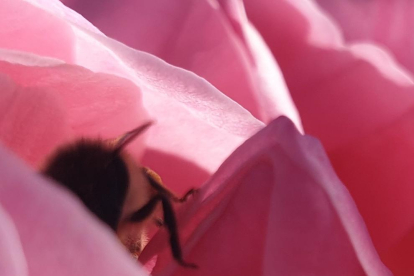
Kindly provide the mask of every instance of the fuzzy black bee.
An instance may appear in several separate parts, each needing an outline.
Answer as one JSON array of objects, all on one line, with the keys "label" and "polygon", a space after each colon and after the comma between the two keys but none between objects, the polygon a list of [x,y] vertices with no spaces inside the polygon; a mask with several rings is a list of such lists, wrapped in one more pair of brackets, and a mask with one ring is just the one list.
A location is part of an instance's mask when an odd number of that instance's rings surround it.
[{"label": "fuzzy black bee", "polygon": [[[146,123],[115,140],[109,141],[85,139],[81,139],[73,143],[60,148],[47,160],[43,173],[69,189],[78,196],[85,205],[100,219],[115,231],[122,242],[136,258],[140,254],[146,241],[146,229],[148,222],[155,221],[160,225],[164,225],[169,230],[171,251],[174,258],[180,265],[196,269],[196,265],[183,260],[178,235],[176,220],[171,202],[183,202],[196,191],[192,188],[181,198],[176,196],[162,184],[161,178],[153,171],[144,167],[139,167],[123,149],[141,133],[149,127],[152,123]],[[156,210],[160,202],[162,206],[163,221],[156,217]]]}]

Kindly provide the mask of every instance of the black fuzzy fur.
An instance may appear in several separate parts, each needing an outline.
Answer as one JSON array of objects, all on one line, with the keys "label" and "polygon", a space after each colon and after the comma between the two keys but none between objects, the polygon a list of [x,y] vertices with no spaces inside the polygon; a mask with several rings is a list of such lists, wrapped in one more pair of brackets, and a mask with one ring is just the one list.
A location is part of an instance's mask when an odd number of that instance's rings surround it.
[{"label": "black fuzzy fur", "polygon": [[127,167],[120,155],[105,145],[102,141],[86,140],[81,140],[76,143],[59,149],[50,160],[43,174],[45,174],[66,187],[76,194],[88,208],[104,222],[108,224],[116,232],[128,188],[129,178]]}]

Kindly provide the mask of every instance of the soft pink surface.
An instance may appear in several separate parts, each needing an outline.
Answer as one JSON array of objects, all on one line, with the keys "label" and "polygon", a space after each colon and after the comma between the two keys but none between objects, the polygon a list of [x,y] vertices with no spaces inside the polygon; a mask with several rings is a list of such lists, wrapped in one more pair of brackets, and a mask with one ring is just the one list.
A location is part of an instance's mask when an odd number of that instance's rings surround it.
[{"label": "soft pink surface", "polygon": [[397,0],[391,1],[387,0],[365,1],[343,0],[315,0],[340,26],[345,39],[350,43],[361,41],[373,41],[389,49],[399,62],[413,73],[414,71],[414,39],[412,35],[414,20],[414,2],[410,0]]},{"label": "soft pink surface", "polygon": [[185,206],[179,216],[181,235],[185,243],[184,251],[187,259],[197,263],[201,268],[195,271],[183,269],[172,262],[169,250],[166,246],[166,232],[162,232],[153,238],[140,257],[143,262],[150,261],[152,256],[164,245],[164,250],[157,256],[157,264],[152,275],[316,275],[391,275],[379,259],[370,240],[368,233],[349,193],[333,172],[320,144],[315,138],[300,135],[288,118],[280,117],[245,143],[230,156],[194,199]]},{"label": "soft pink surface", "polygon": [[306,132],[316,135],[320,138],[329,151],[365,135],[369,134],[393,122],[408,111],[414,102],[412,80],[397,68],[381,50],[372,45],[357,45],[353,47],[346,47],[342,42],[339,31],[315,8],[310,1],[277,1],[260,0],[261,4],[256,6],[256,1],[246,1],[246,7],[248,14],[268,43],[276,57],[282,69],[291,92],[302,118]]},{"label": "soft pink surface", "polygon": [[267,47],[243,14],[238,11],[236,6],[230,5],[223,9],[214,1],[177,1],[163,0],[141,1],[129,0],[119,1],[115,0],[107,1],[93,0],[91,1],[70,1],[64,2],[84,16],[104,33],[136,49],[148,52],[157,56],[169,63],[189,70],[204,78],[225,94],[242,105],[258,119],[267,122],[282,114],[289,116],[300,127],[300,121],[285,85],[279,69]]},{"label": "soft pink surface", "polygon": [[12,220],[0,205],[0,275],[20,276],[24,276],[28,275],[27,266],[22,248],[18,234]]},{"label": "soft pink surface", "polygon": [[414,255],[414,246],[403,246],[409,238],[414,220],[413,182],[414,178],[413,161],[413,129],[411,125],[413,118],[414,87],[412,78],[382,50],[375,45],[363,44],[344,45],[339,31],[311,1],[262,1],[245,1],[247,13],[249,17],[264,37],[280,65],[294,100],[300,112],[305,131],[321,139],[338,175],[350,191],[366,223],[377,249],[385,262],[396,274],[403,273],[414,274],[414,265],[403,256]]},{"label": "soft pink surface", "polygon": [[[2,72],[0,75],[0,85],[1,89],[0,98],[0,138],[3,144],[12,150],[27,162],[33,166],[38,167],[44,159],[58,144],[63,142],[70,137],[71,133],[61,104],[50,91],[38,89],[34,87],[26,88],[17,84]],[[5,66],[4,62],[0,67]]]},{"label": "soft pink surface", "polygon": [[[285,114],[301,129],[300,123],[277,66],[281,68],[290,92],[300,113],[305,132],[318,137],[324,145],[336,171],[354,198],[382,260],[398,275],[414,274],[414,267],[410,258],[414,252],[414,237],[411,232],[414,215],[412,153],[412,128],[413,80],[383,50],[374,45],[362,44],[345,45],[338,29],[313,2],[305,0],[244,0],[247,17],[241,0],[207,1],[99,1],[66,1],[106,33],[135,48],[155,54],[170,63],[192,71],[204,78],[169,64],[151,55],[137,51],[105,36],[82,17],[55,1],[49,0],[25,1],[8,0],[0,2],[0,23],[9,27],[0,32],[0,47],[28,52],[62,60],[67,63],[8,51],[0,51],[0,84],[6,93],[1,96],[0,111],[7,120],[0,119],[0,140],[33,166],[56,145],[80,135],[116,135],[142,120],[146,113],[157,122],[148,132],[145,143],[136,143],[136,157],[145,148],[142,162],[161,174],[167,185],[180,193],[192,186],[199,186],[212,175],[232,151],[263,126],[278,115]],[[229,272],[245,268],[245,272],[272,275],[276,273],[311,273],[333,275],[332,268],[346,275],[378,275],[385,273],[350,197],[333,174],[325,159],[311,149],[316,146],[293,131],[292,126],[283,119],[265,131],[272,136],[278,123],[286,133],[273,142],[260,137],[259,144],[248,143],[237,161],[234,156],[218,173],[227,172],[225,177],[214,176],[196,199],[181,216],[186,251],[202,266]],[[170,259],[167,244],[161,233],[149,245],[143,256],[145,261],[163,248],[155,268],[160,275],[173,274],[177,267]],[[217,253],[210,240],[219,238],[224,249],[236,253],[237,261],[228,260],[226,252]],[[300,166],[291,163],[277,144],[296,149],[291,155],[304,160]],[[320,247],[318,258],[333,260],[322,264],[308,256]],[[249,221],[257,221],[258,233],[239,232],[254,223]],[[111,111],[114,100],[120,102],[119,108]],[[245,197],[257,190],[258,199]],[[228,166],[241,167],[240,173],[230,170]],[[259,189],[252,176],[263,181]],[[261,264],[249,267],[252,258]],[[265,216],[266,212],[274,214],[278,220]],[[344,202],[347,207],[335,205],[337,200]],[[238,213],[247,213],[248,223]],[[277,167],[284,167],[287,172],[278,172]],[[255,152],[264,156],[256,160]],[[245,174],[247,179],[241,180],[239,174]],[[220,198],[230,204],[219,203]]]}]

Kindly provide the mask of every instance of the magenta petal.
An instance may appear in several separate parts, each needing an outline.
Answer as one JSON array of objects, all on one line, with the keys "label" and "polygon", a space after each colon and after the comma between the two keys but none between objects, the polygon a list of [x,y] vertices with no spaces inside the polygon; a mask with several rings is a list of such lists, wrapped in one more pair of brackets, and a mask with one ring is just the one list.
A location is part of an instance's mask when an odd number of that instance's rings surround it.
[{"label": "magenta petal", "polygon": [[159,253],[153,275],[345,275],[370,275],[375,276],[391,274],[381,262],[373,246],[363,221],[350,195],[333,171],[320,143],[312,137],[300,135],[289,119],[279,118],[250,139],[234,152],[194,199],[181,209],[179,220],[186,259],[198,264],[200,268],[196,271],[181,268],[172,262],[168,248],[158,252],[161,245],[166,243],[164,231],[157,235],[143,252],[142,261],[149,261],[153,254]]},{"label": "magenta petal", "polygon": [[[14,224],[20,239],[24,254],[26,258],[29,275],[55,276],[92,275],[104,276],[108,275],[147,275],[139,265],[133,261],[122,246],[116,239],[111,230],[104,226],[88,213],[79,201],[62,189],[31,170],[15,157],[4,149],[0,147],[0,202]],[[1,224],[0,231],[11,232],[10,225]],[[12,257],[18,253],[19,245],[14,243],[11,253]],[[20,270],[24,273],[24,263],[15,256],[13,260],[21,265]],[[9,238],[17,239],[10,232]]]}]

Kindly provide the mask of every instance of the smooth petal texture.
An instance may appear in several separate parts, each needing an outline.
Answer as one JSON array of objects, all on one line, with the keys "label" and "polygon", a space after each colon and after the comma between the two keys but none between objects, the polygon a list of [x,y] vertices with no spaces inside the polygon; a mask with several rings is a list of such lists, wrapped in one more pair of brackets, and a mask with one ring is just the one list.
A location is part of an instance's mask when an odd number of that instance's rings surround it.
[{"label": "smooth petal texture", "polygon": [[414,40],[412,36],[412,27],[414,23],[414,2],[409,0],[402,0],[392,1],[382,0],[368,1],[336,0],[315,0],[340,26],[345,39],[351,43],[361,41],[373,41],[389,49],[395,56],[398,62],[414,73]]},{"label": "smooth petal texture", "polygon": [[[22,8],[22,1],[6,0],[0,2],[0,23],[3,27],[0,31],[0,48],[32,52],[40,55],[52,57],[68,61],[72,60],[73,56],[73,52],[71,48],[71,42],[74,38],[70,27],[63,22],[58,20],[52,15],[44,14],[40,19],[37,9],[29,8]],[[22,17],[26,20],[21,20]]]},{"label": "smooth petal texture", "polygon": [[0,205],[0,275],[15,276],[24,276],[28,275],[27,266],[24,254],[20,243],[18,234],[15,227],[12,222],[10,218]]},{"label": "smooth petal texture", "polygon": [[[343,45],[339,31],[308,1],[272,1],[262,0],[260,5],[255,5],[246,0],[246,6],[250,17],[267,41],[281,66],[295,102],[298,106],[307,132],[317,135],[329,150],[372,132],[393,121],[410,109],[414,101],[411,91],[413,83],[411,79],[395,66],[388,66],[393,63],[376,47],[372,45],[361,45],[348,48]],[[375,61],[366,54],[377,57]],[[392,68],[379,70],[387,66]]]},{"label": "smooth petal texture", "polygon": [[203,0],[171,1],[167,0],[141,1],[130,0],[124,1],[106,1],[92,0],[72,1],[62,1],[84,16],[107,35],[120,41],[136,49],[151,53],[173,65],[187,69],[204,78],[228,96],[243,106],[257,118],[265,122],[284,114],[294,120],[297,126],[301,127],[299,118],[296,111],[279,70],[270,52],[254,28],[248,21],[241,6],[238,2],[222,7],[216,0],[212,1]]},{"label": "smooth petal texture", "polygon": [[[37,167],[41,164],[45,157],[49,154],[61,143],[70,139],[71,133],[69,126],[66,119],[62,105],[50,91],[34,87],[26,88],[17,84],[1,71],[0,78],[0,139],[3,144],[12,150],[32,166]],[[5,63],[0,63],[1,69]]]},{"label": "smooth petal texture", "polygon": [[[3,223],[1,229],[6,231],[1,233],[2,239],[6,233],[9,238],[15,238],[10,243],[16,242],[16,229],[27,261],[28,275],[56,276],[77,275],[147,275],[141,267],[130,258],[128,254],[112,233],[110,229],[105,227],[90,214],[86,210],[79,201],[55,184],[47,180],[27,167],[19,160],[4,148],[0,148],[0,173],[2,177],[0,184],[0,202],[14,224],[15,228]],[[14,257],[12,262],[7,263],[19,262],[19,272],[24,273],[25,268],[20,255]],[[16,255],[20,246],[15,244],[10,256]]]},{"label": "smooth petal texture", "polygon": [[[73,58],[70,62],[83,66],[93,71],[112,74],[126,78],[134,82],[142,90],[144,106],[157,123],[148,131],[148,150],[142,162],[161,174],[166,184],[181,193],[190,187],[201,185],[208,177],[234,149],[253,133],[264,125],[251,116],[247,111],[228,98],[203,79],[185,70],[174,67],[148,54],[136,51],[118,42],[108,38],[92,27],[89,22],[73,15],[68,8],[64,7],[59,1],[18,1],[20,9],[35,10],[38,14],[38,21],[52,14],[55,21],[64,22],[72,29],[71,48],[73,52]],[[8,12],[8,5],[6,0],[0,9],[1,16],[10,16]],[[21,29],[15,35],[26,36],[25,29]],[[27,44],[26,51],[33,52],[36,50]],[[25,17],[19,18],[24,21]]]},{"label": "smooth petal texture", "polygon": [[[142,105],[140,90],[132,83],[124,79],[111,75],[94,73],[81,67],[52,61],[31,55],[6,51],[1,51],[0,58],[7,61],[0,61],[0,74],[7,75],[3,84],[1,105],[3,105],[0,123],[0,138],[4,144],[11,148],[21,157],[37,168],[48,154],[58,145],[79,137],[100,137],[104,139],[116,137],[149,120],[148,116]],[[142,156],[144,147],[142,137],[140,142],[132,143],[129,150],[138,156]]]},{"label": "smooth petal texture", "polygon": [[[226,15],[228,20],[233,28],[234,33],[244,45],[250,55],[251,65],[255,74],[254,82],[256,87],[254,97],[259,106],[260,118],[267,123],[273,119],[281,115],[288,116],[302,132],[302,128],[299,116],[293,106],[290,95],[285,86],[284,80],[279,68],[271,52],[258,32],[247,18],[242,1],[238,0],[220,0],[219,2]],[[246,96],[243,102],[237,101],[246,108]]]},{"label": "smooth petal texture", "polygon": [[315,139],[308,136],[302,136],[287,118],[281,117],[247,141],[234,152],[196,196],[193,201],[188,203],[179,215],[179,220],[186,259],[198,264],[200,268],[196,270],[183,269],[172,262],[168,247],[158,253],[159,248],[166,240],[166,233],[162,232],[153,238],[141,256],[144,262],[150,261],[154,254],[158,254],[157,263],[151,275],[326,275],[392,275],[381,262],[372,244],[366,228],[350,195],[333,171],[320,143]]},{"label": "smooth petal texture", "polygon": [[413,233],[413,213],[412,215],[414,189],[412,184],[414,180],[412,161],[414,152],[412,138],[414,131],[412,124],[414,116],[414,111],[412,110],[396,122],[379,131],[365,137],[355,142],[336,150],[328,152],[338,174],[351,190],[354,198],[358,204],[372,237],[385,264],[397,275],[409,275],[414,272],[414,264],[406,257],[414,254]]},{"label": "smooth petal texture", "polygon": [[414,221],[414,207],[412,183],[414,178],[414,171],[412,167],[413,145],[412,138],[414,133],[411,126],[414,95],[413,81],[384,51],[374,45],[364,44],[344,45],[338,30],[320,10],[310,1],[245,1],[247,13],[267,42],[281,67],[294,100],[301,115],[305,131],[320,138],[333,162],[333,166],[350,191],[366,223],[376,247],[386,264],[394,271],[404,271],[409,274],[414,274],[414,267],[411,261],[404,263],[404,256],[414,254],[414,247],[410,247],[399,245],[411,231]]}]

